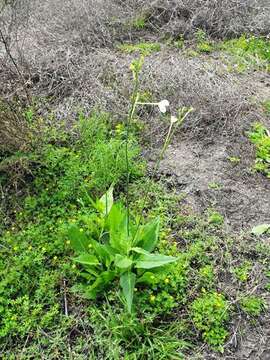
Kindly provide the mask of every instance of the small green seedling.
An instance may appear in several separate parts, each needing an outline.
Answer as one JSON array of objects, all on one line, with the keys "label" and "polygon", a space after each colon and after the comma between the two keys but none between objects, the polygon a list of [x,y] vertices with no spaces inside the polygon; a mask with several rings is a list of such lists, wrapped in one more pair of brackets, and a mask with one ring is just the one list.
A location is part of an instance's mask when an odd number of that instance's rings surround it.
[{"label": "small green seedling", "polygon": [[209,189],[220,190],[222,188],[222,184],[215,182],[210,182],[208,185]]},{"label": "small green seedling", "polygon": [[233,157],[228,157],[228,159],[231,163],[236,165],[240,163],[241,159],[238,157],[231,156]]},{"label": "small green seedling", "polygon": [[219,212],[215,211],[209,211],[208,219],[208,223],[210,224],[217,225],[222,225],[224,221],[224,218]]}]

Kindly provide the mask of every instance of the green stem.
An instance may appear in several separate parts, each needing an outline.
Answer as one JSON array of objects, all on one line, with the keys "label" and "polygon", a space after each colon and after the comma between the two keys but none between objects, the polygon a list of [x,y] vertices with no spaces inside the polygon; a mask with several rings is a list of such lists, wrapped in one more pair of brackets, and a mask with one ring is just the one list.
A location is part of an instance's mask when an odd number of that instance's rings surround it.
[{"label": "green stem", "polygon": [[126,132],[125,147],[126,169],[126,198],[127,220],[127,234],[129,237],[130,229],[130,214],[129,187],[130,173],[129,160],[128,153],[128,149],[130,130],[130,123],[132,122],[134,115],[137,103],[139,96],[138,97],[139,82],[138,75],[137,73],[134,79],[134,87],[131,100],[131,106],[127,117],[126,124]]},{"label": "green stem", "polygon": [[[174,126],[174,124],[175,123],[171,122],[162,148],[160,153],[156,160],[155,164],[154,169],[150,177],[150,180],[151,180],[155,177],[159,169],[160,165],[160,164],[169,145],[176,129],[178,127]],[[143,210],[146,204],[146,202],[150,189],[151,185],[151,181],[150,181],[149,182],[145,190],[144,195],[142,207],[142,210],[140,216],[135,234],[133,240],[134,240],[137,235],[142,219],[143,215]],[[190,108],[186,113],[179,121],[176,125],[181,126],[185,119],[188,115],[194,109]]]}]

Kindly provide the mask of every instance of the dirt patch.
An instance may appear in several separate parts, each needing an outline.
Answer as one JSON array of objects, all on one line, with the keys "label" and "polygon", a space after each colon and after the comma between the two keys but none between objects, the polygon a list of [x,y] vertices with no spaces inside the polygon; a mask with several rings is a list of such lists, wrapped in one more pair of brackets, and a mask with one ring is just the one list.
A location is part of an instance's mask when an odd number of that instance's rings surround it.
[{"label": "dirt patch", "polygon": [[[239,138],[237,142],[231,143],[224,140],[207,146],[199,142],[185,141],[175,144],[169,148],[166,156],[161,165],[161,173],[170,178],[180,191],[185,193],[187,200],[196,212],[201,212],[211,207],[217,209],[225,218],[227,226],[238,230],[250,228],[252,225],[270,221],[270,184],[269,180],[258,174],[254,174],[251,170],[253,159],[253,150],[249,144],[247,139]],[[238,157],[240,154],[240,164],[234,164],[228,159],[231,157]]]}]

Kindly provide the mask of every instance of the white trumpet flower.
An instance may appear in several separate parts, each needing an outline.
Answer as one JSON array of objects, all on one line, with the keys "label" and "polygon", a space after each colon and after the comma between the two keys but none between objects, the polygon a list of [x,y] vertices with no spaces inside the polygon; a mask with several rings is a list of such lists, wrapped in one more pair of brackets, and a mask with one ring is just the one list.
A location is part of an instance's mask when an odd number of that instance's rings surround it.
[{"label": "white trumpet flower", "polygon": [[161,113],[166,113],[167,111],[167,109],[169,106],[170,105],[168,100],[164,99],[166,100],[163,100],[158,103],[157,104]]},{"label": "white trumpet flower", "polygon": [[140,105],[145,105],[158,106],[159,109],[161,113],[165,113],[167,112],[167,108],[168,108],[170,104],[168,100],[164,99],[166,100],[163,100],[159,102],[138,102],[135,104]]}]

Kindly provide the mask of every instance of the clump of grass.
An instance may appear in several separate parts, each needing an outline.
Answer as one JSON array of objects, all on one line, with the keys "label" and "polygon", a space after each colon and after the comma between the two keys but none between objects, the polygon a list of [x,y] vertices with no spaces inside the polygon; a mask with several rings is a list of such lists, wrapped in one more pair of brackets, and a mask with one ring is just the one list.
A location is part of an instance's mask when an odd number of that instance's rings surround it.
[{"label": "clump of grass", "polygon": [[250,37],[243,35],[236,39],[227,40],[219,45],[218,48],[233,56],[232,62],[234,62],[235,69],[241,72],[245,71],[250,68],[260,68],[269,71],[270,49],[270,42],[268,39],[261,37],[256,37],[254,36]]},{"label": "clump of grass", "polygon": [[137,30],[141,30],[145,28],[147,25],[148,15],[146,14],[143,14],[139,15],[130,21],[130,26]]},{"label": "clump of grass", "polygon": [[142,55],[146,56],[152,54],[150,53],[158,52],[161,50],[161,46],[159,43],[143,42],[142,43],[134,44],[122,44],[118,46],[118,49],[122,51],[123,52],[131,54],[136,52],[141,54]]},{"label": "clump of grass", "polygon": [[267,100],[263,102],[263,107],[265,112],[269,117],[270,115],[270,100]]},{"label": "clump of grass", "polygon": [[252,128],[252,129],[248,134],[249,138],[256,148],[256,161],[254,167],[255,170],[262,173],[267,177],[270,178],[270,137],[268,129],[263,125],[260,123],[255,123]]},{"label": "clump of grass", "polygon": [[196,46],[196,50],[200,53],[209,53],[213,51],[214,49],[213,45],[211,43],[208,38],[206,33],[202,30],[200,28],[195,34],[196,42],[197,42]]}]

